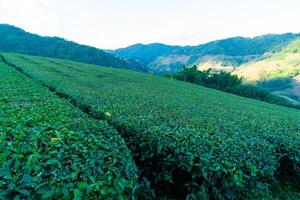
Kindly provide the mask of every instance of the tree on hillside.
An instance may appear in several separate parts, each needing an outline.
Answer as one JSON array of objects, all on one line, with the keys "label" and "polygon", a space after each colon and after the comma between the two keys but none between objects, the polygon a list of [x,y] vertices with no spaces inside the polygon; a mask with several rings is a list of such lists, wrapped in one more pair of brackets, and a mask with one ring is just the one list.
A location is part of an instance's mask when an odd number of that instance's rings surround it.
[{"label": "tree on hillside", "polygon": [[185,68],[175,76],[178,80],[182,80],[183,81],[201,85],[217,89],[224,90],[228,87],[232,87],[241,84],[242,80],[238,77],[229,73],[224,72],[214,73],[210,69],[202,71],[199,71],[196,66],[191,67],[193,68]]}]

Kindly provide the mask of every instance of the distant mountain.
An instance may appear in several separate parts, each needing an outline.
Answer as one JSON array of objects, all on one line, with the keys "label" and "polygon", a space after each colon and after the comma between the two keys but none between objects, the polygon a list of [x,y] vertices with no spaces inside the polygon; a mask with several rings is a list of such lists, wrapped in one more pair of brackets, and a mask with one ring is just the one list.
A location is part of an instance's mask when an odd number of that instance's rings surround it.
[{"label": "distant mountain", "polygon": [[237,37],[219,40],[196,46],[173,46],[156,43],[147,45],[139,44],[133,45],[125,48],[109,51],[115,55],[123,58],[125,57],[137,60],[148,68],[152,72],[158,74],[169,72],[175,72],[180,71],[184,66],[199,65],[207,63],[221,62],[223,66],[233,66],[235,67],[250,61],[264,58],[266,53],[274,53],[280,51],[282,47],[288,44],[288,43],[296,38],[300,37],[300,34],[285,33],[287,34],[276,35],[272,34],[264,35],[252,38]]},{"label": "distant mountain", "polygon": [[184,53],[184,47],[176,46],[172,46],[159,43],[155,43],[147,45],[141,44],[136,44],[128,47],[110,51],[112,53],[118,56],[122,57],[126,57],[138,60],[142,63],[146,65],[147,65],[152,62],[156,59],[161,56],[165,56],[173,54],[177,54],[179,52]]},{"label": "distant mountain", "polygon": [[138,71],[147,71],[140,64],[132,63],[129,59],[123,60],[112,55],[102,50],[92,47],[78,44],[74,42],[70,41],[57,37],[43,37],[35,34],[29,33],[19,28],[10,25],[4,24],[0,24],[0,51],[20,53],[39,56],[43,56],[70,60],[88,63],[101,65],[111,67],[131,69]]}]

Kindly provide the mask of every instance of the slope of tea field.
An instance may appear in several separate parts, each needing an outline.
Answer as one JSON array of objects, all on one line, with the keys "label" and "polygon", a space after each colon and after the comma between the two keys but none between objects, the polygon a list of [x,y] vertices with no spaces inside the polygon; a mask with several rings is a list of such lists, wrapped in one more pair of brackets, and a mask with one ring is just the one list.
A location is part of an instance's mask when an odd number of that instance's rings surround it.
[{"label": "slope of tea field", "polygon": [[277,195],[291,195],[291,199],[299,196],[299,187],[296,183],[300,182],[300,112],[295,110],[233,95],[191,84],[138,73],[61,60],[12,54],[2,54],[4,61],[13,67],[67,98],[81,109],[96,118],[105,120],[116,128],[123,137],[133,153],[134,158],[141,172],[141,176],[147,177],[151,182],[150,186],[156,190],[156,195],[174,196],[178,198],[207,199],[260,199],[271,196],[274,191],[280,191],[286,184],[291,189],[292,193],[281,193]]},{"label": "slope of tea field", "polygon": [[111,127],[105,122],[92,119],[69,103],[62,100],[45,88],[23,74],[1,62],[0,67],[0,190],[0,199],[79,199],[83,198],[120,199],[124,196],[132,196],[136,186],[137,170],[130,153],[124,142],[115,129]]}]

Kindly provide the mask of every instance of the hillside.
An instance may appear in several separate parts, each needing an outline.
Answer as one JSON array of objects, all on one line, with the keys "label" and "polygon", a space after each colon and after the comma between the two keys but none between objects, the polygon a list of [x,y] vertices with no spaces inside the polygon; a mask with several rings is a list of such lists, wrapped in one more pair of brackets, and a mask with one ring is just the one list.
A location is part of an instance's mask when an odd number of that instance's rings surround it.
[{"label": "hillside", "polygon": [[134,58],[148,67],[150,72],[157,74],[162,74],[168,72],[174,73],[180,71],[186,66],[196,65],[199,70],[207,70],[210,68],[216,71],[221,71],[232,72],[242,77],[246,83],[258,84],[276,94],[287,98],[296,104],[300,103],[300,77],[299,73],[300,57],[300,45],[299,34],[287,34],[278,35],[265,35],[252,38],[245,38],[239,37],[220,40],[197,46],[189,46],[185,47],[175,46],[169,46],[161,44],[156,44],[144,45],[140,44],[131,46],[127,48],[119,49],[111,52],[118,56]]},{"label": "hillside", "polygon": [[89,63],[93,64],[97,64],[112,67],[131,69],[146,72],[145,68],[144,68],[139,65],[133,64],[128,60],[126,61],[118,58],[99,49],[90,46],[82,45],[56,37],[42,37],[38,35],[29,33],[19,28],[9,25],[4,24],[0,24],[0,51],[9,52],[22,53],[32,55],[49,57],[65,59]]},{"label": "hillside", "polygon": [[269,89],[273,92],[293,100],[300,101],[300,81],[299,83],[300,75],[300,40],[294,40],[279,52],[270,55],[265,58],[258,61],[254,61],[241,65],[232,72],[238,75],[244,77],[245,82],[256,83],[260,84],[260,85]]},{"label": "hillside", "polygon": [[229,65],[235,67],[247,62],[262,58],[267,53],[280,51],[282,47],[286,45],[294,39],[300,36],[300,34],[296,34],[286,33],[288,34],[276,35],[272,34],[249,38],[237,37],[219,40],[196,46],[172,46],[161,44],[153,44],[145,45],[139,44],[124,48],[115,50],[110,52],[119,57],[128,57],[139,61],[149,68],[150,71],[156,74],[159,74],[167,72],[176,72],[181,70],[185,66],[198,65],[209,62],[218,62],[225,66]]},{"label": "hillside", "polygon": [[[124,179],[130,181],[131,174],[115,172],[120,177],[125,176],[126,178],[106,179],[108,185],[113,182],[113,186],[108,191],[126,192],[128,198],[132,197],[130,191],[140,191],[140,199],[153,198],[205,199],[296,199],[300,197],[300,192],[298,184],[300,180],[300,114],[299,110],[278,106],[221,92],[192,84],[125,70],[115,69],[68,61],[15,54],[1,54],[2,59],[6,66],[18,73],[25,74],[28,80],[39,83],[40,87],[48,88],[55,96],[84,112],[91,118],[103,121],[107,125],[113,126],[124,139],[139,170],[139,187],[134,187],[134,181],[130,188],[124,188]],[[2,178],[0,187],[3,191],[8,188],[7,180]],[[108,164],[114,164],[122,169],[122,165],[105,158]],[[75,193],[87,191],[87,187],[79,187]],[[104,135],[111,139],[111,132],[98,133]],[[92,144],[87,146],[93,147],[97,140],[91,139]],[[6,83],[12,87],[15,83],[9,81]],[[100,149],[107,149],[111,148],[103,145]],[[110,156],[115,154],[104,154]]]}]

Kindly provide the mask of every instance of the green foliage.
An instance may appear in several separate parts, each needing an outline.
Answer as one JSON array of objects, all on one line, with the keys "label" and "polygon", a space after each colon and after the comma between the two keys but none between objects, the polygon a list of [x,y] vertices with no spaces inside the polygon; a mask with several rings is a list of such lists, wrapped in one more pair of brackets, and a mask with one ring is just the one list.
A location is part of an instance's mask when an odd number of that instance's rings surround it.
[{"label": "green foliage", "polygon": [[283,50],[284,53],[300,53],[300,39],[296,40],[295,40],[292,42],[285,48]]},{"label": "green foliage", "polygon": [[197,84],[212,88],[221,90],[225,90],[227,88],[233,87],[237,85],[240,85],[242,81],[239,77],[235,75],[231,75],[230,73],[223,72],[215,73],[211,73],[211,69],[204,71],[198,71],[196,66],[195,66],[191,68],[186,68],[174,76],[179,80],[183,81]]},{"label": "green foliage", "polygon": [[267,73],[265,73],[263,77],[263,81],[267,81],[277,79],[285,79],[294,77],[300,74],[300,68],[298,67],[287,67],[285,68],[280,69]]},{"label": "green foliage", "polygon": [[123,140],[118,134],[116,130],[109,126],[106,122],[93,120],[68,103],[63,101],[36,82],[3,63],[0,63],[0,150],[0,199],[94,199],[98,198],[105,199],[124,199],[132,196],[136,187],[137,170],[130,153]]},{"label": "green foliage", "polygon": [[156,191],[158,196],[165,196],[170,193],[176,196],[180,194],[182,198],[197,199],[263,199],[271,196],[273,183],[284,181],[283,177],[287,177],[297,184],[300,180],[300,112],[297,110],[265,103],[184,82],[172,81],[166,79],[124,70],[119,70],[73,62],[17,55],[4,54],[5,59],[15,65],[33,78],[63,94],[67,95],[79,103],[90,106],[90,114],[103,118],[116,127],[122,135],[131,149],[136,162],[142,173],[151,183],[145,180],[142,186],[146,188],[153,187]]}]

